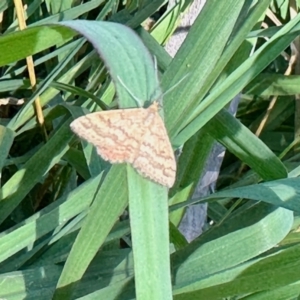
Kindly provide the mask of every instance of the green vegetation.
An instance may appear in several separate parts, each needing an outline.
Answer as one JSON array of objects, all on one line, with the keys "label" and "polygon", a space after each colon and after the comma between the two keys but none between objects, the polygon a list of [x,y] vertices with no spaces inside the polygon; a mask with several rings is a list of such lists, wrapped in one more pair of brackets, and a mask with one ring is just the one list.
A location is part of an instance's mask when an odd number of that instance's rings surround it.
[{"label": "green vegetation", "polygon": [[[298,232],[300,204],[300,175],[298,147],[300,122],[299,96],[300,92],[299,46],[300,18],[297,1],[277,0],[208,0],[173,60],[161,46],[174,31],[180,15],[192,1],[182,1],[161,15],[151,31],[146,31],[142,25],[168,1],[160,0],[128,1],[108,0],[72,1],[27,1],[26,17],[27,29],[19,30],[15,9],[19,1],[0,0],[1,25],[0,48],[0,161],[1,171],[0,208],[0,299],[7,299],[179,299],[297,299],[300,294],[300,237]],[[98,156],[94,147],[72,134],[69,125],[74,119],[89,112],[137,106],[128,89],[147,106],[175,85],[164,97],[161,112],[174,150],[183,149],[179,157],[176,183],[170,190],[138,175],[130,166],[123,164],[111,165]],[[228,149],[219,177],[217,191],[206,198],[190,200],[212,146],[216,140]],[[177,228],[187,204],[208,202],[209,228],[189,245]],[[37,85],[31,88],[25,57],[33,56]],[[241,92],[241,100],[236,119],[227,110],[228,104]],[[14,104],[19,99],[21,105],[7,105],[7,100]],[[156,79],[159,72],[161,87]],[[130,218],[126,218],[124,211],[129,212]],[[157,60],[157,70],[152,58]]]}]

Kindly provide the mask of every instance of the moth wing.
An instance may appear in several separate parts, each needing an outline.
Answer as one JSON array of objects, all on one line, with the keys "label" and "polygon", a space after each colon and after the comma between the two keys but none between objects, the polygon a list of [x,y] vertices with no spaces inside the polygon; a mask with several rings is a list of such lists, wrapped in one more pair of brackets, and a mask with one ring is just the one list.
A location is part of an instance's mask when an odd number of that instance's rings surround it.
[{"label": "moth wing", "polygon": [[104,159],[112,163],[120,163],[125,162],[132,163],[135,157],[138,152],[140,141],[145,132],[144,124],[144,120],[147,114],[146,109],[140,108],[136,108],[134,109],[127,109],[96,112],[75,119],[70,125],[71,129],[75,133],[81,138],[94,145],[97,149],[97,153]]},{"label": "moth wing", "polygon": [[176,173],[176,163],[173,150],[169,139],[167,131],[163,122],[158,112],[154,112],[151,125],[147,127],[147,131],[144,133],[142,141],[140,145],[138,154],[132,164],[137,170],[141,174],[146,177],[147,177],[160,184],[168,187],[172,187],[175,181]]}]

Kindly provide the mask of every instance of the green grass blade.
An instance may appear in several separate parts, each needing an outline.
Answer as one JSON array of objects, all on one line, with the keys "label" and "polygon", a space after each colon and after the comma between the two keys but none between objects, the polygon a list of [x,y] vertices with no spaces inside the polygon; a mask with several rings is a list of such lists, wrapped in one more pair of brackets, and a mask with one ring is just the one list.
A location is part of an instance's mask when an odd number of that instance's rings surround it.
[{"label": "green grass blade", "polygon": [[[30,28],[14,33],[3,35],[0,38],[1,55],[0,60],[0,66],[3,66],[13,62],[17,61],[26,57],[37,53],[54,45],[62,43],[74,36],[74,32],[67,28],[63,28],[56,26],[41,26],[37,27]],[[12,48],[15,51],[11,51]]]},{"label": "green grass blade", "polygon": [[287,76],[282,74],[268,74],[264,73],[264,74],[259,75],[246,86],[243,91],[244,94],[252,95],[269,96],[283,96],[299,94],[300,92],[299,84],[300,84],[300,75],[291,75]]},{"label": "green grass blade", "polygon": [[[169,201],[169,205],[173,205],[180,202],[185,201],[191,197],[194,190],[197,184],[202,173],[207,162],[207,159],[211,152],[212,147],[215,140],[208,134],[204,130],[200,130],[197,134],[193,136],[190,140],[186,142],[183,148],[180,156],[177,163],[177,176],[175,186],[171,189],[170,194],[171,197]],[[178,226],[186,209],[181,210],[175,210],[170,213],[170,219],[172,223]]]},{"label": "green grass blade", "polygon": [[240,198],[240,197],[259,201],[263,201],[274,205],[284,207],[291,210],[295,211],[300,212],[300,205],[299,201],[300,189],[300,178],[285,178],[287,179],[276,180],[269,182],[243,187],[221,191],[212,195],[211,198]]},{"label": "green grass blade", "polygon": [[11,128],[16,129],[24,124],[30,117],[34,116],[35,112],[32,105],[35,99],[42,93],[46,90],[54,79],[66,66],[81,47],[83,43],[83,41],[80,42],[74,45],[74,48],[70,51],[69,55],[64,58],[50,73],[39,85],[38,87],[30,98],[23,107],[10,121],[8,126]]},{"label": "green grass blade", "polygon": [[[185,81],[172,91],[166,95],[164,105],[166,112],[166,125],[170,132],[171,139],[175,137],[182,124],[187,118],[201,99],[196,98],[200,89],[203,88],[213,69],[216,65],[222,54],[235,25],[237,19],[245,1],[231,0],[225,2],[216,0],[210,0],[206,4],[189,31],[189,33],[174,59],[164,74],[162,81],[162,86],[173,86],[179,82],[185,75],[189,74]],[[176,144],[178,147],[184,143]],[[195,80],[200,84],[194,84]]]},{"label": "green grass blade", "polygon": [[297,34],[295,30],[299,28],[300,14],[287,24],[274,36],[260,48],[235,71],[222,83],[211,92],[201,103],[194,112],[193,115],[196,116],[176,137],[175,144],[181,145],[203,126],[207,122],[230,101],[254,78],[272,61],[293,41]]},{"label": "green grass blade", "polygon": [[[126,177],[125,166],[114,166],[106,177],[100,189],[94,196],[94,201],[89,213],[77,237],[66,262],[58,283],[54,299],[70,299],[76,282],[80,280],[108,234],[120,215],[124,210],[128,203],[128,200],[125,187],[127,182]],[[117,190],[116,186],[120,187]]]},{"label": "green grass blade", "polygon": [[[300,281],[296,281],[288,285],[270,290],[265,290],[262,292],[258,292],[248,296],[241,298],[243,300],[274,300],[291,299],[295,299],[299,298],[300,290]],[[285,277],[286,275],[288,276],[289,275],[280,271],[279,274]],[[294,280],[293,277],[292,280]],[[270,276],[272,275],[271,273]],[[267,286],[267,281],[266,284]]]},{"label": "green grass blade", "polygon": [[[300,247],[298,245],[285,249],[280,249],[276,252],[272,251],[270,255],[265,255],[260,258],[249,261],[239,266],[211,276],[203,280],[201,284],[201,289],[187,293],[175,296],[174,299],[220,299],[229,297],[233,297],[237,294],[243,295],[252,294],[241,299],[289,299],[297,299],[289,296],[290,294],[299,296],[299,285],[300,273],[298,272],[300,265],[299,261]],[[256,292],[263,291],[259,293]]]},{"label": "green grass blade", "polygon": [[0,238],[0,263],[14,254],[33,243],[38,239],[54,229],[58,226],[60,226],[80,213],[84,210],[88,208],[98,188],[101,177],[101,174],[97,177],[89,180],[73,191],[70,194],[59,199],[54,203],[16,226],[8,230],[1,233]]},{"label": "green grass blade", "polygon": [[[53,294],[53,285],[57,280],[62,267],[58,266],[46,266],[37,269],[33,269],[8,273],[0,274],[0,283],[1,287],[0,296],[3,299],[24,299],[29,298],[33,300],[46,299],[51,299],[51,295]],[[31,282],[31,286],[28,290],[28,282]],[[41,290],[41,286],[43,287]]]},{"label": "green grass blade", "polygon": [[129,205],[130,219],[134,258],[135,282],[137,299],[172,299],[170,267],[169,233],[168,208],[168,196],[166,188],[140,177],[132,167],[128,166],[128,171],[130,175],[128,179]]},{"label": "green grass blade", "polygon": [[284,165],[276,155],[257,137],[248,129],[224,109],[219,114],[208,123],[205,127],[212,136],[220,142],[231,152],[252,168],[255,171],[265,180],[272,180],[287,177],[287,171]]},{"label": "green grass blade", "polygon": [[205,278],[208,278],[208,283],[211,275],[231,268],[260,254],[273,247],[285,237],[290,230],[293,223],[293,212],[282,208],[277,208],[263,203],[259,204],[231,219],[226,221],[218,227],[211,231],[206,233],[187,247],[177,252],[173,255],[175,286],[175,294],[180,294],[206,287]]}]

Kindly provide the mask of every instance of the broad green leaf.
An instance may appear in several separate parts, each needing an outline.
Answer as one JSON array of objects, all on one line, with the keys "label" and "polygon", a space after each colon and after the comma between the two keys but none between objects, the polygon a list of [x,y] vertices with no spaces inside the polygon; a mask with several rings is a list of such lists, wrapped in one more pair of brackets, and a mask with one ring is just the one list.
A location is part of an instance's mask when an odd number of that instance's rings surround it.
[{"label": "broad green leaf", "polygon": [[[227,73],[236,66],[240,65],[243,60],[250,54],[251,46],[248,42],[245,47],[240,46],[240,45],[251,28],[260,24],[256,21],[260,17],[267,6],[269,1],[254,2],[252,9],[248,12],[248,6],[250,3],[245,4],[236,22],[236,24],[231,35],[230,41],[215,67],[212,67],[204,85],[204,90],[202,89],[200,94],[206,90],[216,79],[226,64],[228,64],[226,68],[223,72],[228,76]],[[182,201],[190,196],[194,189],[195,185],[199,179],[199,176],[203,170],[206,159],[213,142],[213,138],[209,136],[210,131],[206,128],[192,137],[184,144],[183,151],[179,159],[178,168],[178,180],[173,190],[179,189],[178,187],[182,188],[171,201],[172,204]],[[172,221],[178,223],[182,214],[182,211],[172,212]],[[184,183],[180,180],[182,170],[180,168],[186,168],[186,173],[184,173]],[[281,168],[280,161],[268,150],[268,154],[276,159]],[[193,146],[192,140],[196,140],[196,135],[198,140],[197,146]],[[221,82],[225,79],[223,73],[219,81]],[[238,50],[232,58],[233,53],[238,49]],[[201,97],[202,96],[198,95],[198,102]],[[214,8],[212,8],[212,13],[215,13]],[[181,101],[188,101],[188,99],[186,98]],[[176,221],[173,217],[177,214]],[[228,125],[228,131],[232,128]],[[201,48],[207,46],[202,44]],[[214,84],[218,86],[218,81]],[[233,135],[229,134],[229,138]],[[176,62],[176,56],[174,60]],[[197,171],[195,166],[197,166]]]}]

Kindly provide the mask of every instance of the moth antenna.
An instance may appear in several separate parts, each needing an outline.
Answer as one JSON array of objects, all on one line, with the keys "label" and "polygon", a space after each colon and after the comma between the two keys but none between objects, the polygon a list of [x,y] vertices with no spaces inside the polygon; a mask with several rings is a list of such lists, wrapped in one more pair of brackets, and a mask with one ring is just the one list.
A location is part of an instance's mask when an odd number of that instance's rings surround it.
[{"label": "moth antenna", "polygon": [[129,94],[135,101],[139,107],[142,107],[141,100],[136,97],[125,84],[119,76],[117,76],[118,79],[121,84]]},{"label": "moth antenna", "polygon": [[[179,80],[175,85],[170,88],[159,97],[161,99],[167,94],[177,87],[179,84],[187,78],[188,75],[189,77],[189,73],[187,73],[184,77]],[[159,79],[158,74],[159,74],[157,65],[157,61],[156,56],[153,56],[154,66],[156,73],[156,79],[158,86],[159,84]]]},{"label": "moth antenna", "polygon": [[154,96],[156,103],[157,101],[162,108],[162,104],[161,102],[163,95],[161,91],[160,83],[159,78],[159,74],[157,62],[157,59],[155,55],[153,55],[153,59],[154,67],[155,71],[156,83],[159,88],[159,92],[160,92],[158,96],[156,96],[157,92],[158,92],[157,89],[152,93],[151,98],[152,100]]},{"label": "moth antenna", "polygon": [[157,61],[156,56],[153,56],[154,67],[156,76],[156,83],[159,84],[159,79],[158,74],[159,74],[157,65]]},{"label": "moth antenna", "polygon": [[170,88],[165,92],[162,94],[162,97],[169,93],[170,92],[174,89],[181,83],[189,76],[189,73],[187,73],[184,77],[179,80],[175,85]]}]

